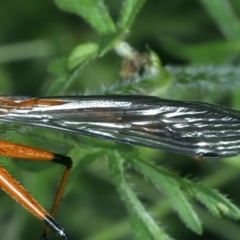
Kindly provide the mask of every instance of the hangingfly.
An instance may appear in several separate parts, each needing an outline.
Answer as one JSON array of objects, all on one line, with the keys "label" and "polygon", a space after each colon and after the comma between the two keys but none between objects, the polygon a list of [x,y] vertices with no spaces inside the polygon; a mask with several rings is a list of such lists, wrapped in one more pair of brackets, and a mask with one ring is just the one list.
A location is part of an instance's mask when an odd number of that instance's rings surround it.
[{"label": "hangingfly", "polygon": [[[0,121],[12,124],[22,124],[59,130],[130,144],[169,151],[199,158],[209,158],[230,157],[240,154],[240,112],[223,106],[194,101],[181,101],[167,100],[156,97],[146,96],[81,96],[36,98],[9,96],[1,95],[0,100]],[[53,218],[57,208],[72,165],[71,159],[65,156],[5,141],[0,141],[0,155],[25,159],[56,162],[66,167],[51,213],[47,213],[29,194],[23,187],[8,174],[4,168],[0,167],[0,187],[4,190],[29,211],[45,223],[46,227],[41,239],[47,239],[49,228],[65,239],[69,239],[65,231]]]}]

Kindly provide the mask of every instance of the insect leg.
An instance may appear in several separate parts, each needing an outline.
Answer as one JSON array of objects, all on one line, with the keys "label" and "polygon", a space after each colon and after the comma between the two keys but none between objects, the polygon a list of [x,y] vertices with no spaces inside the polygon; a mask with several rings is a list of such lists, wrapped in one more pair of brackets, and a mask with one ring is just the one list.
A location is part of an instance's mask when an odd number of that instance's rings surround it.
[{"label": "insect leg", "polygon": [[50,229],[63,238],[63,239],[68,240],[67,234],[63,228],[53,219],[54,214],[55,214],[59,203],[67,180],[72,166],[72,162],[71,158],[59,154],[55,154],[50,152],[26,146],[5,141],[0,141],[0,155],[10,157],[23,159],[28,160],[43,161],[47,161],[56,163],[64,165],[66,168],[62,178],[62,180],[58,189],[51,213],[52,214],[48,214],[40,205],[3,167],[0,167],[0,187],[6,192],[14,199],[40,220],[44,222],[46,226],[42,239],[47,239],[47,234]]},{"label": "insect leg", "polygon": [[[65,186],[69,176],[72,165],[72,161],[71,158],[59,154],[55,154],[54,153],[55,157],[52,161],[63,165],[66,167],[64,173],[63,173],[61,181],[56,194],[51,211],[50,213],[52,217],[54,217],[56,213],[57,209],[61,199]],[[42,240],[48,239],[47,238],[48,233],[51,228],[47,223],[42,236]]]}]

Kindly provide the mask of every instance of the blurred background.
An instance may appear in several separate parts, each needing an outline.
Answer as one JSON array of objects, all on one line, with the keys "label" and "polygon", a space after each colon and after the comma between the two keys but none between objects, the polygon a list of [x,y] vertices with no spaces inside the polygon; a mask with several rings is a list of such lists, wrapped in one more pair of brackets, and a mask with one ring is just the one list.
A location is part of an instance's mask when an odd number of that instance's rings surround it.
[{"label": "blurred background", "polygon": [[[173,83],[163,97],[178,99],[192,99],[213,102],[240,109],[239,92],[240,78],[239,65],[240,61],[238,36],[233,36],[226,29],[227,19],[223,14],[223,22],[214,20],[214,9],[209,9],[205,1],[171,0],[152,1],[148,0],[138,15],[126,40],[140,52],[145,51],[147,45],[159,55],[163,64],[173,75]],[[54,59],[66,57],[76,45],[89,42],[99,42],[99,37],[89,25],[76,15],[64,12],[57,8],[53,1],[32,1],[28,0],[16,1],[0,0],[0,93],[11,95],[44,96],[49,85],[53,84],[56,76],[49,71],[49,66]],[[109,177],[106,160],[104,158],[94,162],[85,169],[74,168],[65,194],[59,208],[56,218],[69,232],[72,240],[82,239],[87,240],[125,240],[132,239],[127,211]],[[174,239],[197,239],[238,240],[240,235],[239,223],[225,218],[216,218],[209,214],[199,203],[193,203],[205,229],[201,236],[195,234],[188,229],[167,204],[164,196],[132,169],[127,169],[128,179],[147,208],[155,207],[151,213],[167,230]],[[148,149],[138,148],[139,153],[148,160],[177,172],[181,176],[196,180],[218,189],[229,197],[236,205],[240,207],[240,159],[212,160],[199,163],[187,157]],[[50,209],[63,168],[59,166],[30,162],[20,162],[1,157],[0,162],[19,180],[46,209]],[[17,128],[7,133],[2,126],[1,138],[30,145],[71,156],[75,163],[81,154],[81,147],[88,150],[100,142],[88,138],[28,128]],[[37,239],[41,236],[42,223],[28,213],[5,193],[0,190],[0,238],[4,240]],[[119,73],[121,66],[121,60],[113,51],[84,67],[74,83],[65,91],[66,95],[96,91],[104,85],[109,86],[119,80]],[[238,0],[224,1],[227,10],[233,11],[236,18],[236,26],[229,26],[230,29],[239,27],[240,4]],[[122,1],[108,1],[109,11],[113,19],[117,21]],[[199,71],[192,73],[191,67],[187,76],[185,69],[190,66]],[[50,239],[58,239],[51,232]],[[69,141],[59,140],[63,138]]]}]

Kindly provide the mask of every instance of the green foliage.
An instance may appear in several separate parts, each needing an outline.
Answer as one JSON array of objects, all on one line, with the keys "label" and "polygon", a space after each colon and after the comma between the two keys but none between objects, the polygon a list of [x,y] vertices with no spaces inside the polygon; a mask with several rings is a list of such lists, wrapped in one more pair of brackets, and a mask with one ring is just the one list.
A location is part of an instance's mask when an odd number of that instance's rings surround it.
[{"label": "green foliage", "polygon": [[112,160],[109,161],[109,168],[111,176],[119,192],[122,199],[125,203],[128,209],[131,219],[133,229],[134,239],[159,239],[159,235],[164,240],[169,240],[170,238],[164,231],[164,230],[158,227],[156,223],[150,215],[144,208],[140,201],[137,199],[136,195],[132,190],[126,181],[126,178],[124,172],[124,162],[122,157],[117,151],[112,151],[109,155],[110,159],[114,159],[114,163]]},{"label": "green foliage", "polygon": [[[48,6],[41,2],[32,14],[36,16],[39,7],[49,13],[50,18],[54,18],[51,28],[48,20],[42,27],[46,32],[45,38],[51,39],[52,44],[34,45],[39,50],[48,56],[50,76],[42,77],[45,70],[39,70],[41,64],[39,51],[32,51],[32,42],[20,46],[21,58],[15,49],[10,55],[11,45],[0,48],[3,54],[0,61],[5,64],[19,60],[28,59],[32,62],[36,61],[37,71],[28,66],[24,72],[20,70],[9,73],[7,69],[0,69],[1,92],[6,93],[16,85],[16,93],[35,95],[37,89],[44,95],[65,95],[88,90],[92,94],[141,94],[180,99],[193,99],[225,103],[224,98],[228,103],[232,101],[239,108],[239,86],[240,72],[239,68],[240,36],[240,22],[239,18],[240,8],[238,1],[218,0],[201,0],[197,7],[186,0],[177,1],[155,2],[140,0],[111,1],[95,0],[55,0],[56,5],[63,11],[55,20],[51,7],[55,9],[57,15],[61,12],[54,6]],[[237,168],[231,163],[218,161],[214,163],[186,163],[174,155],[160,156],[161,152],[97,140],[85,137],[34,129],[19,129],[1,123],[1,132],[9,140],[38,146],[71,156],[74,162],[74,166],[60,211],[56,218],[65,225],[70,234],[80,237],[81,232],[87,240],[101,240],[122,239],[126,236],[138,240],[154,239],[158,240],[179,239],[192,239],[191,231],[198,235],[205,231],[205,221],[209,224],[209,229],[219,237],[223,231],[226,239],[230,236],[224,228],[213,226],[215,222],[210,223],[199,212],[193,200],[201,203],[200,211],[208,212],[216,217],[225,217],[240,220],[239,208],[219,192],[208,186],[217,187],[226,186],[239,175],[228,170]],[[56,179],[50,168],[39,181],[33,173],[31,182],[38,191],[34,196],[47,206]],[[212,184],[199,183],[160,166],[169,165],[174,169],[183,169],[184,173],[195,175],[207,180],[210,171]],[[25,172],[26,166],[19,168],[8,160],[6,165],[11,167],[22,176],[25,187],[30,182]],[[127,222],[128,217],[123,214],[125,208],[111,194],[116,189],[130,216],[131,234]],[[104,78],[116,79],[116,72],[125,73],[126,66],[128,76],[116,81],[102,82]],[[113,67],[115,54],[124,59],[122,69]],[[180,221],[172,216],[173,209],[187,228],[178,227]],[[118,216],[113,220],[108,214],[112,205]],[[35,230],[32,236],[27,229],[23,239],[37,238]],[[144,45],[145,54],[134,50],[140,45]],[[13,16],[12,22],[18,26],[18,20]],[[7,239],[19,239],[19,236],[12,237],[10,233]],[[0,28],[5,29],[4,20],[0,22]],[[132,66],[137,68],[132,72],[127,68]],[[15,36],[18,28],[14,27],[14,33],[8,33]],[[65,21],[68,25],[67,30],[63,30]],[[33,37],[40,33],[31,31]],[[35,140],[25,141],[26,136]],[[16,216],[17,227],[21,223]],[[80,21],[79,15],[84,22],[82,27]],[[240,232],[235,233],[237,240]],[[32,17],[29,12],[28,22]],[[20,9],[18,14],[24,16]],[[31,76],[32,71],[37,80]],[[147,185],[143,179],[148,179]],[[131,45],[124,41],[133,42]],[[52,61],[53,55],[57,58]],[[235,190],[238,198],[238,189]],[[166,162],[170,157],[172,161]],[[66,19],[60,20],[66,15]]]},{"label": "green foliage", "polygon": [[[183,59],[189,60],[193,64],[220,64],[232,57],[232,55],[240,50],[240,45],[238,40],[231,40],[227,41],[225,40],[210,42],[205,43],[196,45],[186,44],[181,43],[174,39],[167,37],[161,36],[161,42],[166,50],[174,56]],[[209,56],[209,52],[211,52],[212,56]]]},{"label": "green foliage", "polygon": [[101,35],[106,35],[115,32],[115,25],[110,16],[102,0],[55,0],[55,2],[62,10],[74,13],[80,16],[86,20],[94,29],[96,31]]},{"label": "green foliage", "polygon": [[150,180],[155,186],[159,188],[162,193],[166,196],[168,200],[188,227],[195,232],[199,234],[202,232],[200,221],[192,208],[189,203],[182,189],[184,186],[184,181],[173,173],[162,168],[156,166],[150,163],[146,162],[139,158],[133,156],[129,159],[136,170],[140,172]]},{"label": "green foliage", "polygon": [[69,56],[67,60],[67,66],[69,70],[73,69],[77,66],[81,65],[90,60],[95,58],[94,57],[97,55],[97,48],[98,48],[97,44],[93,43],[88,43],[86,44],[82,44],[76,47]]},{"label": "green foliage", "polygon": [[233,5],[232,7],[230,1],[222,0],[215,0],[209,1],[205,0],[201,0],[201,1],[204,5],[206,9],[210,14],[216,23],[219,28],[225,36],[226,38],[230,40],[231,39],[236,41],[240,41],[240,21],[234,10]]},{"label": "green foliage", "polygon": [[124,31],[128,31],[130,28],[137,14],[145,1],[146,0],[126,0],[124,1],[123,2],[123,6],[121,10],[120,20],[119,20],[118,24],[119,28],[123,29]]}]

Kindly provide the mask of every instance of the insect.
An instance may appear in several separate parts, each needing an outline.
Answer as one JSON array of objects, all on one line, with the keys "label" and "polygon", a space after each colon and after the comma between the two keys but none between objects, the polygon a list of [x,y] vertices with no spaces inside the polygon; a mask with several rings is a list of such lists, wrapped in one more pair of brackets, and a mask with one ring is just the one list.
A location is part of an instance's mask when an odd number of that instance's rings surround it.
[{"label": "insect", "polygon": [[[230,157],[240,154],[240,112],[229,108],[204,102],[167,100],[156,97],[148,96],[78,96],[34,98],[18,96],[10,96],[0,95],[0,123],[28,125],[64,131],[129,144],[164,150],[202,159],[209,158]],[[70,157],[14,143],[0,140],[0,155],[31,160],[52,162],[63,165],[65,169],[51,212],[46,212],[31,196],[4,168],[0,166],[0,187],[32,214],[43,222],[46,227],[41,239],[46,240],[50,229],[65,240],[69,239],[65,229],[58,224],[54,218],[57,209],[72,166],[72,161]]]}]

